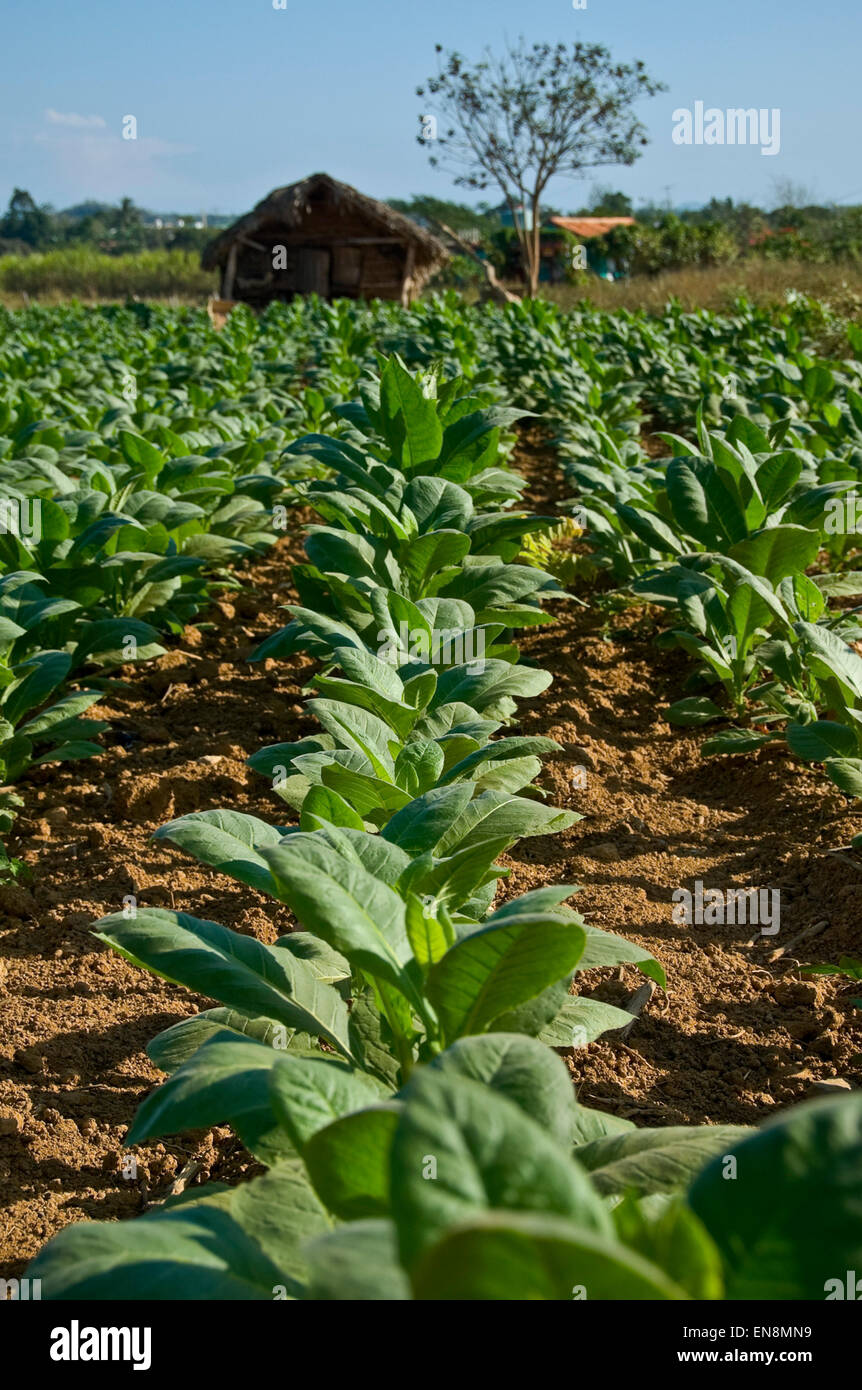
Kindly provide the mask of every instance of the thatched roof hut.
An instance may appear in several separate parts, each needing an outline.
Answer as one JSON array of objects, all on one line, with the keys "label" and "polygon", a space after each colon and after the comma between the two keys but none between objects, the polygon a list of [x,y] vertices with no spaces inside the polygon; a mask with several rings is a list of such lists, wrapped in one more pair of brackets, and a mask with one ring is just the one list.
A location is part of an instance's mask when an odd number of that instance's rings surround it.
[{"label": "thatched roof hut", "polygon": [[256,307],[314,292],[327,299],[339,297],[396,299],[407,305],[449,255],[441,242],[401,213],[320,172],[290,186],[274,190],[249,213],[223,231],[203,249],[202,268],[221,270],[221,295],[225,300],[238,299]]}]

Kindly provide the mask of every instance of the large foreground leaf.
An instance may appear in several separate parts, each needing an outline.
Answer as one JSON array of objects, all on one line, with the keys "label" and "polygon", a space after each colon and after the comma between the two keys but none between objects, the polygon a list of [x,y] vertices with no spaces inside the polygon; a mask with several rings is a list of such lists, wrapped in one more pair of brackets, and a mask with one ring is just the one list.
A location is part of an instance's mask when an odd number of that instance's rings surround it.
[{"label": "large foreground leaf", "polygon": [[77,1223],[64,1228],[42,1251],[27,1273],[42,1280],[42,1296],[47,1299],[200,1301],[213,1300],[271,1300],[277,1296],[295,1298],[303,1293],[305,1268],[302,1252],[305,1242],[329,1229],[331,1224],[298,1163],[285,1163],[264,1176],[224,1193],[150,1213],[133,1222]]},{"label": "large foreground leaf", "polygon": [[829,1291],[828,1280],[843,1280],[847,1271],[862,1271],[862,1095],[854,1095],[796,1106],[732,1149],[735,1164],[731,1169],[723,1157],[716,1157],[693,1183],[689,1202],[720,1248],[726,1267],[726,1296],[730,1299],[824,1299]]},{"label": "large foreground leaf", "polygon": [[447,1235],[426,1253],[413,1275],[414,1297],[421,1300],[505,1300],[670,1300],[686,1298],[686,1294],[655,1265],[614,1240],[560,1217],[505,1211],[494,1211],[474,1216]]}]

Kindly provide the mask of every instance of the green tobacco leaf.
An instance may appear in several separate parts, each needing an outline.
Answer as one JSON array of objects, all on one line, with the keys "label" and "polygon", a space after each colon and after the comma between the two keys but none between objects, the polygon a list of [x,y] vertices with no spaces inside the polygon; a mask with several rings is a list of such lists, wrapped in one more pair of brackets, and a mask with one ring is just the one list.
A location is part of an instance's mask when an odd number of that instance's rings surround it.
[{"label": "green tobacco leaf", "polygon": [[418,1003],[421,977],[413,957],[406,929],[404,900],[359,863],[344,858],[320,832],[292,836],[276,848],[264,851],[277,886],[277,897],[292,908],[299,920],[360,968],[391,983],[411,999]]},{"label": "green tobacco leaf", "polygon": [[348,1113],[374,1103],[380,1096],[380,1088],[362,1075],[334,1058],[304,1058],[281,1055],[268,1075],[269,1098],[273,1113],[300,1152],[316,1132]]},{"label": "green tobacco leaf", "polygon": [[407,931],[413,953],[423,970],[428,970],[441,958],[452,943],[454,933],[447,929],[440,913],[440,906],[433,902],[422,902],[413,892],[406,895],[406,923]]},{"label": "green tobacco leaf", "polygon": [[18,732],[26,737],[33,737],[37,734],[54,730],[56,726],[81,714],[94,703],[104,698],[102,691],[74,691],[62,697],[34,718],[19,726]]},{"label": "green tobacco leaf", "polygon": [[730,728],[705,740],[700,749],[702,756],[719,755],[737,755],[753,751],[767,743],[774,741],[777,735],[735,728]]},{"label": "green tobacco leaf", "polygon": [[418,740],[409,743],[401,750],[395,762],[394,775],[396,783],[412,798],[417,798],[433,787],[440,777],[444,764],[444,752],[439,744],[430,740]]},{"label": "green tobacco leaf", "polygon": [[117,433],[117,441],[126,461],[142,470],[148,487],[152,485],[165,463],[163,455],[146,439],[125,429],[120,429]]},{"label": "green tobacco leaf", "polygon": [[567,828],[582,818],[579,814],[539,804],[526,798],[515,796],[505,792],[489,791],[472,798],[438,841],[435,852],[440,856],[450,855],[457,850],[491,839],[504,839],[510,843],[524,836],[553,834]]},{"label": "green tobacco leaf", "polygon": [[102,754],[104,750],[101,746],[82,740],[74,740],[59,745],[33,759],[34,765],[58,761],[76,761]]},{"label": "green tobacco leaf", "polygon": [[386,840],[397,845],[409,854],[419,854],[433,849],[444,834],[458,818],[472,798],[473,787],[463,786],[435,788],[412,801],[389,820],[382,834]]},{"label": "green tobacco leaf", "polygon": [[321,699],[308,700],[306,707],[320,722],[324,729],[343,746],[363,754],[372,765],[375,775],[385,781],[391,781],[394,770],[394,759],[389,747],[396,737],[387,724],[372,712],[349,706],[339,701]]},{"label": "green tobacco leaf", "polygon": [[7,687],[2,703],[3,717],[13,725],[17,725],[23,716],[38,708],[66,677],[70,669],[71,659],[68,653],[57,651],[41,652],[14,668],[16,681]]},{"label": "green tobacco leaf", "polygon": [[331,1222],[309,1184],[300,1164],[292,1162],[227,1192],[151,1212],[132,1223],[75,1222],[67,1227],[41,1251],[28,1273],[42,1281],[42,1297],[53,1301],[70,1299],[140,1301],[271,1300],[275,1297],[302,1298],[306,1273],[302,1252],[307,1242],[331,1228]]},{"label": "green tobacco leaf", "polygon": [[309,832],[324,828],[328,825],[347,827],[362,831],[364,827],[363,820],[344,798],[333,788],[322,785],[312,785],[304,799],[300,816],[300,830]]},{"label": "green tobacco leaf", "polygon": [[[679,1199],[669,1200],[665,1197],[637,1199],[632,1194],[614,1206],[614,1222],[620,1239],[625,1245],[653,1263],[669,1278],[675,1281],[689,1297],[700,1300],[722,1299],[723,1295],[723,1273],[720,1253],[708,1233],[693,1212]],[[663,1203],[662,1209],[656,1214],[649,1209],[657,1203]]]},{"label": "green tobacco leaf", "polygon": [[819,679],[836,678],[841,688],[842,694],[849,705],[855,704],[856,699],[862,699],[862,659],[837,634],[822,626],[805,622],[800,622],[794,625],[808,650],[808,665]]},{"label": "green tobacco leaf", "polygon": [[512,920],[493,917],[479,930],[457,942],[430,971],[426,986],[427,995],[436,1009],[444,1035],[450,1042],[459,1036],[484,1032],[497,1017],[520,1006],[560,979],[571,975],[584,949],[585,938],[582,927],[574,920],[565,920],[537,911]]},{"label": "green tobacco leaf", "polygon": [[685,548],[673,528],[657,515],[619,502],[616,507],[617,515],[644,543],[661,554],[682,555]]},{"label": "green tobacco leaf", "polygon": [[431,1061],[429,1069],[451,1075],[459,1075],[488,1087],[512,1101],[564,1147],[570,1142],[574,1096],[570,1074],[562,1061],[538,1042],[511,1033],[498,1033],[460,1039]]},{"label": "green tobacco leaf", "polygon": [[169,980],[213,998],[249,1016],[262,1016],[326,1039],[347,1057],[352,1057],[348,1036],[348,1010],[335,988],[321,982],[309,964],[285,950],[269,946],[209,921],[166,910],[138,908],[136,917],[130,920],[117,913],[100,920],[94,934],[128,959]]},{"label": "green tobacco leaf", "polygon": [[684,1190],[695,1176],[715,1154],[726,1154],[752,1132],[747,1126],[703,1126],[669,1127],[655,1130],[641,1129],[596,1140],[577,1148],[577,1160],[592,1173],[593,1180],[599,1191],[606,1195],[631,1191],[643,1194]]},{"label": "green tobacco leaf", "polygon": [[774,584],[797,571],[803,572],[814,561],[820,548],[820,538],[818,533],[803,526],[779,525],[765,530],[738,543],[730,549],[729,555],[754,574],[764,577]]},{"label": "green tobacco leaf", "polygon": [[385,823],[394,813],[407,805],[410,799],[408,793],[391,783],[349,768],[339,760],[321,766],[320,773],[322,786],[333,788],[361,817]]},{"label": "green tobacco leaf", "polygon": [[581,1048],[608,1032],[630,1025],[633,1016],[624,1010],[600,1000],[569,995],[559,1013],[537,1035],[540,1042],[553,1048]]},{"label": "green tobacco leaf", "polygon": [[211,810],[187,814],[160,827],[153,835],[153,839],[170,841],[205,864],[263,893],[275,895],[275,883],[267,864],[259,851],[264,847],[275,847],[282,838],[282,831],[250,815],[226,810]]},{"label": "green tobacco leaf", "polygon": [[327,1208],[336,1216],[346,1221],[389,1214],[390,1201],[390,1152],[401,1109],[400,1102],[390,1101],[357,1110],[316,1131],[304,1146],[303,1157],[314,1188]]},{"label": "green tobacco leaf", "polygon": [[856,758],[827,758],[824,763],[824,769],[832,782],[847,795],[858,798],[862,797],[862,759]]},{"label": "green tobacco leaf", "polygon": [[294,1147],[277,1121],[270,1100],[270,1074],[280,1055],[275,1049],[220,1031],[203,1044],[156,1090],[147,1097],[140,1107],[125,1142],[132,1145],[191,1129],[201,1129],[228,1121],[252,1155],[268,1166],[294,1155]]},{"label": "green tobacco leaf", "polygon": [[261,1017],[252,1018],[231,1009],[219,1007],[183,1020],[160,1033],[146,1047],[147,1054],[156,1067],[166,1072],[172,1072],[192,1055],[201,1045],[219,1033],[231,1032],[238,1038],[252,1039],[269,1047],[290,1046],[297,1040],[304,1040],[304,1045],[310,1048],[315,1042],[307,1032],[300,1034],[275,1020]]},{"label": "green tobacco leaf", "polygon": [[436,531],[412,539],[408,542],[402,561],[403,572],[409,577],[411,593],[414,598],[424,597],[435,575],[452,566],[458,566],[470,549],[470,537],[458,531]]},{"label": "green tobacco leaf", "polygon": [[133,661],[148,660],[165,653],[165,649],[157,642],[158,632],[152,625],[136,618],[126,617],[115,619],[107,619],[86,624],[81,633],[81,638],[72,655],[72,669],[76,670],[91,659],[103,665],[115,665]]},{"label": "green tobacco leaf", "polygon": [[434,402],[423,395],[421,387],[394,354],[388,361],[380,378],[380,417],[381,427],[397,464],[406,470],[410,470],[439,456],[443,440],[443,433]]},{"label": "green tobacco leaf", "polygon": [[685,460],[677,458],[672,460],[667,467],[666,480],[667,493],[676,519],[683,530],[708,547],[719,541],[724,544],[732,544],[743,539],[747,529],[742,511],[716,468],[699,460]]},{"label": "green tobacco leaf", "polygon": [[350,1223],[312,1241],[305,1251],[308,1270],[308,1298],[319,1301],[402,1301],[411,1299],[410,1284],[399,1263],[394,1224],[390,1221],[369,1219]]},{"label": "green tobacco leaf", "polygon": [[578,965],[578,970],[582,971],[596,967],[631,963],[636,965],[641,972],[665,989],[667,982],[665,972],[660,963],[636,944],[614,934],[583,924],[586,935],[586,942],[583,954]]},{"label": "green tobacco leaf", "polygon": [[636,1127],[633,1122],[613,1114],[600,1111],[579,1104],[575,1107],[572,1130],[572,1141],[576,1158],[580,1146],[609,1135],[633,1131]]},{"label": "green tobacco leaf", "polygon": [[412,891],[420,896],[430,896],[452,909],[457,909],[483,885],[489,881],[495,881],[503,871],[494,867],[494,862],[509,844],[508,838],[486,841],[480,841],[441,860],[428,853],[414,858],[399,886],[402,892]]},{"label": "green tobacco leaf", "polygon": [[843,1296],[847,1270],[862,1271],[862,1191],[858,1180],[862,1163],[862,1095],[849,1096],[796,1105],[733,1148],[735,1180],[728,1179],[726,1157],[715,1157],[695,1181],[689,1193],[690,1205],[717,1243],[725,1263],[727,1299],[820,1300]]},{"label": "green tobacco leaf", "polygon": [[706,697],[686,697],[674,703],[665,710],[664,716],[668,723],[678,726],[698,726],[726,716],[726,712]]},{"label": "green tobacco leaf", "polygon": [[853,757],[859,746],[855,732],[849,726],[826,720],[817,720],[807,724],[788,724],[785,733],[788,745],[798,756],[810,761],[823,762],[830,758]]},{"label": "green tobacco leaf", "polygon": [[399,1119],[392,1146],[391,1209],[397,1225],[401,1258],[407,1270],[450,1228],[474,1219],[493,1208],[558,1214],[567,1217],[600,1236],[611,1237],[611,1219],[586,1175],[551,1137],[511,1099],[465,1077],[428,1069],[416,1073],[403,1093],[408,1103]]},{"label": "green tobacco leaf", "polygon": [[351,1037],[354,1041],[354,1050],[361,1058],[364,1071],[383,1083],[387,1089],[396,1090],[400,1079],[400,1067],[391,1047],[391,1032],[380,1011],[372,988],[368,987],[355,997],[350,1013],[350,1023]]},{"label": "green tobacco leaf", "polygon": [[446,1235],[426,1253],[413,1274],[414,1298],[422,1300],[533,1300],[679,1300],[687,1296],[681,1287],[673,1283],[659,1267],[628,1247],[564,1218],[528,1213],[494,1211],[467,1218],[457,1229]]}]

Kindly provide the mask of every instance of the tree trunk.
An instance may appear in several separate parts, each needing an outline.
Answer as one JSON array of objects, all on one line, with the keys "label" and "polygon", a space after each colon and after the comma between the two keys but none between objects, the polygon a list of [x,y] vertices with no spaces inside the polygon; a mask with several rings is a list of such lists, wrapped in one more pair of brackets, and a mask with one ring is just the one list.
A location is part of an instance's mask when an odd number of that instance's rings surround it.
[{"label": "tree trunk", "polygon": [[532,221],[532,226],[530,234],[532,243],[532,255],[530,269],[530,295],[535,297],[538,292],[541,258],[540,223],[540,213],[539,196],[534,194],[531,201]]}]

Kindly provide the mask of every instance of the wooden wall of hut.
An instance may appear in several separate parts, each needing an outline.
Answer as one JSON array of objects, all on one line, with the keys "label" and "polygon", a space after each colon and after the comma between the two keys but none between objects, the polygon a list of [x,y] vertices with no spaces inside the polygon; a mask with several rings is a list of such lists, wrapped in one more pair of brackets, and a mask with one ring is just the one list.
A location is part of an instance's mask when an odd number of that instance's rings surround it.
[{"label": "wooden wall of hut", "polygon": [[[402,299],[411,274],[412,248],[401,238],[379,234],[359,215],[344,214],[326,203],[315,206],[299,228],[271,225],[256,229],[254,237],[244,237],[236,245],[235,266],[226,266],[221,288],[225,298],[236,297],[257,307],[275,299],[289,299],[298,294],[316,293],[324,297],[374,297],[397,300]],[[234,280],[229,283],[231,268]]]}]

